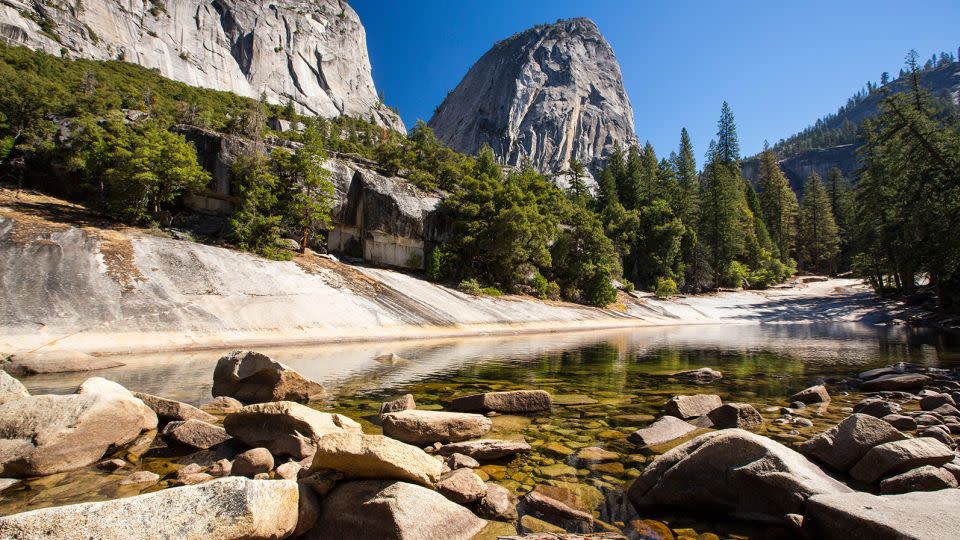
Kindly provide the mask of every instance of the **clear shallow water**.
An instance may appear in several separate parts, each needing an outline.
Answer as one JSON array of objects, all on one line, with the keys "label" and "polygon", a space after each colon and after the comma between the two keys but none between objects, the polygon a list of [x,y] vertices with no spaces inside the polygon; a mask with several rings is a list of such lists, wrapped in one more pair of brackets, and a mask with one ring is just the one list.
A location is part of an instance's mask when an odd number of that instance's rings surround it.
[{"label": "clear shallow water", "polygon": [[[323,382],[332,395],[313,407],[344,413],[363,423],[366,433],[380,433],[375,416],[380,402],[412,392],[420,408],[443,410],[453,396],[477,392],[537,388],[553,393],[556,404],[552,412],[528,416],[506,415],[495,417],[491,438],[523,438],[534,446],[532,454],[484,465],[481,474],[521,495],[537,485],[549,486],[553,494],[598,515],[602,521],[614,523],[632,519],[621,488],[664,448],[639,450],[625,436],[660,416],[663,403],[675,394],[717,393],[726,401],[752,402],[758,409],[786,404],[785,397],[818,381],[837,382],[862,370],[901,361],[936,366],[960,365],[960,338],[932,330],[847,324],[808,324],[800,325],[743,325],[667,327],[618,331],[288,348],[259,349],[307,376]],[[132,470],[145,469],[166,475],[192,458],[151,451],[132,468],[111,474],[88,469],[34,480],[3,492],[0,514],[47,506],[137,494],[137,489],[120,489],[116,483]],[[194,403],[209,401],[213,367],[223,350],[121,358],[128,365],[95,373],[132,389]],[[838,422],[861,397],[855,393],[844,396],[840,384],[834,384],[834,401],[824,409],[805,408],[801,413],[815,423],[810,429],[772,425],[777,412],[765,412],[767,435],[787,444],[795,444]],[[766,535],[762,531],[701,516],[643,516],[668,520],[671,527],[692,526],[722,534]],[[24,382],[32,393],[71,393],[89,374],[27,377]],[[724,379],[708,385],[686,384],[669,377],[670,373],[706,366],[723,371]],[[588,468],[575,457],[578,449],[595,445],[619,454],[616,460]],[[387,363],[376,358],[392,352],[404,359]]]}]

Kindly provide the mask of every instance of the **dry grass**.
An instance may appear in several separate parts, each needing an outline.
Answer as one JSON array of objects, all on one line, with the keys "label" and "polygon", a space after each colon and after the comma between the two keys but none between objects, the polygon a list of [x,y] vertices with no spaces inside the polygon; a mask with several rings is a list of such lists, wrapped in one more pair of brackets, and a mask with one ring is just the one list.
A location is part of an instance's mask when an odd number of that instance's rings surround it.
[{"label": "dry grass", "polygon": [[51,238],[53,234],[65,231],[72,227],[80,228],[88,237],[98,240],[108,275],[127,290],[133,289],[134,282],[145,279],[135,265],[133,247],[128,234],[138,232],[139,229],[119,225],[80,205],[31,191],[0,188],[0,216],[13,220],[14,224],[9,239],[16,243],[57,245]]}]

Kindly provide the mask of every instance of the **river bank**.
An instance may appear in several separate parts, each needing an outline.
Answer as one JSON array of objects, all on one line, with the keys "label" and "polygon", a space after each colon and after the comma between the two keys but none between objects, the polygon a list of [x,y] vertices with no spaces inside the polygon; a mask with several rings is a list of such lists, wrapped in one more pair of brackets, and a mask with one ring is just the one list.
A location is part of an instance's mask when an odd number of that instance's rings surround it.
[{"label": "river bank", "polygon": [[661,300],[650,295],[621,293],[617,302],[605,309],[517,296],[478,297],[426,281],[414,275],[384,269],[344,264],[333,258],[309,254],[284,262],[265,260],[248,253],[169,237],[162,232],[116,226],[99,221],[83,208],[55,198],[30,194],[16,199],[8,189],[0,194],[0,295],[6,300],[0,306],[0,351],[6,354],[78,352],[101,355],[269,346],[563,332],[665,325],[787,323],[826,321],[879,323],[889,319],[890,303],[883,302],[857,280],[834,279],[804,283],[802,279],[772,290],[729,292]]}]

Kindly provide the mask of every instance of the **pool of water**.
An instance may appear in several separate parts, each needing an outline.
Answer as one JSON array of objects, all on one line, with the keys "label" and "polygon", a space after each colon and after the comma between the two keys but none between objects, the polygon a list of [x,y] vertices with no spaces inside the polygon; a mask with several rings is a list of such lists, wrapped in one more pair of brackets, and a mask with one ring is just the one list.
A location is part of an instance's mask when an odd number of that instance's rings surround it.
[{"label": "pool of water", "polygon": [[[840,421],[861,396],[836,385],[833,400],[827,407],[802,409],[801,414],[814,422],[811,428],[773,425],[786,396],[819,381],[835,383],[862,370],[901,361],[934,366],[960,365],[960,338],[933,330],[848,324],[791,324],[664,327],[617,331],[263,349],[259,349],[328,387],[330,398],[311,406],[345,414],[361,422],[366,433],[380,433],[376,415],[380,402],[411,392],[420,409],[445,409],[454,396],[478,392],[520,389],[545,389],[553,395],[556,407],[547,414],[494,416],[490,437],[527,440],[535,451],[513,459],[484,464],[480,475],[522,494],[541,484],[553,494],[594,513],[603,521],[614,525],[635,517],[622,496],[623,486],[642,471],[645,465],[667,448],[639,449],[625,438],[660,415],[663,403],[676,394],[715,393],[726,401],[749,402],[765,413],[765,435],[793,445]],[[210,400],[213,367],[223,350],[121,358],[128,365],[95,373],[136,390],[194,403]],[[91,469],[32,480],[5,491],[0,502],[0,515],[45,506],[137,494],[136,488],[121,489],[117,484],[131,469],[109,474]],[[650,516],[669,521],[671,526],[694,526],[730,537],[757,535],[751,527],[700,517]],[[71,393],[89,374],[34,376],[23,380],[32,393]],[[684,383],[668,376],[674,372],[707,366],[722,371],[723,379],[707,385]],[[596,466],[583,465],[575,453],[592,445],[617,453],[618,459]],[[153,457],[149,451],[135,467],[166,474],[180,465],[176,456]],[[401,360],[386,361],[380,356],[393,352]]]}]

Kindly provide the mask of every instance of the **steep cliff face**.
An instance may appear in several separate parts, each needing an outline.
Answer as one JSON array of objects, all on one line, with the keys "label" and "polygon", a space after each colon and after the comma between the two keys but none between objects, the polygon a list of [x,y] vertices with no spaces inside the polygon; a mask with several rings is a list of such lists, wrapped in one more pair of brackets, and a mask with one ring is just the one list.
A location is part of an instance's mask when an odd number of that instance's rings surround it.
[{"label": "steep cliff face", "polygon": [[573,157],[591,166],[612,151],[615,143],[625,145],[635,141],[633,111],[623,85],[620,69],[612,49],[591,20],[580,18],[535,27],[499,42],[474,65],[455,89],[444,100],[429,123],[441,140],[453,149],[473,155],[486,143],[490,145],[504,164],[515,165],[527,160],[541,172],[552,173],[564,170]]},{"label": "steep cliff face", "polygon": [[81,3],[65,0],[3,0],[0,4],[0,40],[10,44],[22,45],[54,54],[96,59],[120,59],[156,69],[164,76],[196,86],[224,90],[255,98],[263,93],[271,102],[285,103],[292,99],[302,112],[330,117],[341,115],[359,116],[404,132],[401,119],[380,102],[372,80],[364,29],[355,11],[343,0],[319,0],[308,2],[277,0],[268,3],[254,0],[136,0],[85,0]]},{"label": "steep cliff face", "polygon": [[[781,169],[795,192],[802,193],[806,179],[815,171],[822,179],[827,180],[829,171],[834,167],[838,167],[846,178],[854,180],[861,165],[860,161],[856,152],[858,145],[848,144],[828,148],[808,150],[794,154],[779,161]],[[759,178],[759,172],[760,162],[758,158],[751,158],[741,162],[741,167],[744,177],[749,181],[756,183]]]}]

